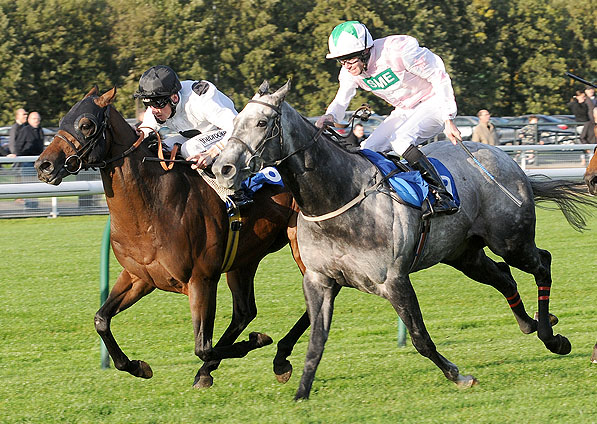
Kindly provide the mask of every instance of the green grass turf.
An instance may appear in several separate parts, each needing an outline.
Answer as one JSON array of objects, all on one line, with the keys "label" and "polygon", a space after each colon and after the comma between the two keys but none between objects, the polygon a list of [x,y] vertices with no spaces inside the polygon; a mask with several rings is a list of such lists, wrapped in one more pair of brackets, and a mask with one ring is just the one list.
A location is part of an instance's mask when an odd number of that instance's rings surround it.
[{"label": "green grass turf", "polygon": [[[3,245],[0,266],[0,422],[148,423],[207,422],[238,423],[436,423],[459,422],[490,423],[597,423],[597,366],[588,360],[597,337],[597,220],[591,217],[590,230],[580,235],[571,229],[559,212],[538,210],[537,245],[552,252],[553,285],[550,310],[561,319],[554,331],[564,333],[572,342],[573,351],[564,357],[549,353],[535,335],[522,335],[503,297],[490,287],[473,282],[447,266],[440,265],[412,275],[426,324],[441,354],[478,379],[481,384],[465,391],[457,389],[431,362],[418,354],[408,340],[406,348],[396,347],[396,315],[387,300],[345,288],[337,298],[332,328],[309,401],[292,401],[301,374],[308,336],[301,338],[291,358],[295,373],[285,386],[276,382],[271,367],[276,345],[264,347],[243,358],[226,360],[214,374],[214,387],[204,391],[190,387],[201,362],[195,356],[187,297],[157,291],[112,320],[112,331],[129,358],[146,360],[153,368],[154,378],[145,381],[114,369],[100,370],[99,341],[92,322],[99,305],[99,252],[106,216],[0,220]],[[277,342],[305,309],[300,276],[287,248],[264,259],[255,280],[258,316],[241,337],[246,339],[249,331],[265,331]],[[215,335],[221,334],[231,317],[230,294],[224,283],[220,285]],[[531,276],[513,270],[529,314],[536,309],[536,287]],[[112,285],[121,267],[112,258],[110,272]]]}]

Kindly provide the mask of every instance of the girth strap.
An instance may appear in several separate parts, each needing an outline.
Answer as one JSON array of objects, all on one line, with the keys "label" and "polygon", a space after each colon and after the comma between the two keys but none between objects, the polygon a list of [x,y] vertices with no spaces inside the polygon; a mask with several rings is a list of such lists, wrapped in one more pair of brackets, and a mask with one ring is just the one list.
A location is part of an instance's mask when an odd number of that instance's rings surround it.
[{"label": "girth strap", "polygon": [[239,237],[242,224],[242,219],[240,213],[240,208],[235,207],[233,215],[229,215],[229,227],[226,250],[225,257],[223,263],[221,272],[224,273],[229,271],[233,264],[235,259],[239,242]]},{"label": "girth strap", "polygon": [[430,229],[430,219],[426,218],[421,220],[421,224],[419,228],[420,232],[419,242],[417,244],[415,251],[415,255],[412,263],[409,270],[411,273],[415,268],[419,262],[425,247],[427,239]]}]

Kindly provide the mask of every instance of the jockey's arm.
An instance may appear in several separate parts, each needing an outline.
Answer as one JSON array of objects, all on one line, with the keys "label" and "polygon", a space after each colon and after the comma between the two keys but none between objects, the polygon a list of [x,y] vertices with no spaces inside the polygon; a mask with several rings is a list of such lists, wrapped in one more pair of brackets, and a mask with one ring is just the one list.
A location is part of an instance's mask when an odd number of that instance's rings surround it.
[{"label": "jockey's arm", "polygon": [[355,82],[350,77],[346,69],[342,68],[340,72],[339,79],[340,82],[338,91],[335,97],[326,110],[326,113],[320,118],[316,124],[316,126],[321,127],[323,123],[332,120],[338,123],[342,122],[345,113],[352,99],[355,95],[357,86]]},{"label": "jockey's arm", "polygon": [[443,117],[445,126],[444,131],[445,134],[454,145],[460,137],[460,132],[452,120],[456,115],[457,109],[450,77],[447,73],[442,59],[426,48],[420,47],[415,38],[410,39],[405,50],[402,54],[402,59],[407,70],[411,73],[426,80],[433,86],[433,90]]}]

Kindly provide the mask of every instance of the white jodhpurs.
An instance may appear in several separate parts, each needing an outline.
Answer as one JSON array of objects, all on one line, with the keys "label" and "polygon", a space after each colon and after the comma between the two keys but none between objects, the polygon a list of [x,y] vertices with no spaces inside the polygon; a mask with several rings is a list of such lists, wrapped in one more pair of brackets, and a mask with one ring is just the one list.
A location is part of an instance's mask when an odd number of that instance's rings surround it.
[{"label": "white jodhpurs", "polygon": [[419,104],[413,109],[404,110],[402,109],[395,109],[373,132],[367,139],[362,142],[361,148],[384,153],[393,150],[401,156],[410,145],[417,145],[439,134],[444,128],[444,122],[441,116],[440,109],[436,103],[436,99],[432,98]]}]

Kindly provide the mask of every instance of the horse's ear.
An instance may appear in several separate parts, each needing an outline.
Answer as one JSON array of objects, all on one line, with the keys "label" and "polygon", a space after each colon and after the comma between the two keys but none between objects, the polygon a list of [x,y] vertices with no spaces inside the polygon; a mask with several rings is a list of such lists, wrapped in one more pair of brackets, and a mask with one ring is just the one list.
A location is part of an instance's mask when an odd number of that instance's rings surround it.
[{"label": "horse's ear", "polygon": [[272,96],[276,104],[281,104],[287,94],[290,90],[291,84],[291,80],[289,79],[284,86],[283,86],[275,92]]},{"label": "horse's ear", "polygon": [[113,102],[115,98],[116,94],[116,87],[115,87],[105,93],[95,100],[95,103],[100,107],[105,107]]},{"label": "horse's ear", "polygon": [[264,80],[260,86],[258,90],[258,94],[261,96],[262,96],[269,93],[269,84],[268,80]]},{"label": "horse's ear", "polygon": [[96,95],[98,95],[99,91],[98,86],[96,85],[94,85],[90,91],[86,94],[85,98]]}]

